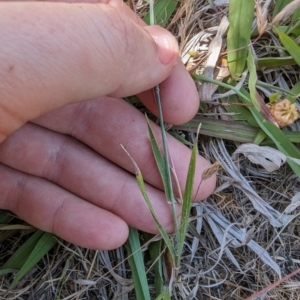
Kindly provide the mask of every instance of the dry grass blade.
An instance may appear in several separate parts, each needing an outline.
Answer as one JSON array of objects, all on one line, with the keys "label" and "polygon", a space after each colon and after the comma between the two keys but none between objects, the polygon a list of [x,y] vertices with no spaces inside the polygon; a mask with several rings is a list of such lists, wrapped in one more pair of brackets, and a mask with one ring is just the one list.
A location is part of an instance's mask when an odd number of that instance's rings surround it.
[{"label": "dry grass blade", "polygon": [[217,144],[222,154],[221,156],[216,150],[216,146],[212,146],[213,151],[215,158],[221,165],[224,170],[234,179],[233,186],[234,186],[242,191],[252,203],[255,210],[259,212],[265,216],[274,227],[280,227],[288,223],[291,219],[291,217],[283,215],[278,211],[276,210],[258,195],[257,193],[246,179],[239,171],[237,167],[233,162],[233,159],[229,156],[226,148],[223,141],[218,141]]},{"label": "dry grass blade", "polygon": [[296,208],[300,206],[300,192],[298,192],[292,197],[291,202],[292,203],[288,206],[286,208],[284,212],[285,213],[287,214],[293,212]]},{"label": "dry grass blade", "polygon": [[268,11],[266,10],[263,11],[261,5],[261,1],[255,0],[256,18],[257,23],[257,27],[259,34],[260,35],[261,35],[265,32],[267,25],[267,23]]},{"label": "dry grass blade", "polygon": [[258,292],[253,294],[253,295],[245,299],[246,300],[254,300],[258,299],[258,297],[265,294],[280,284],[290,279],[294,276],[295,276],[300,273],[300,268],[294,271],[290,274],[270,285]]},{"label": "dry grass blade", "polygon": [[258,164],[264,167],[268,172],[272,172],[279,169],[286,161],[286,159],[287,159],[285,155],[279,151],[273,148],[265,146],[260,146],[253,144],[242,144],[237,148],[233,154],[233,159],[236,160],[237,158],[237,154],[242,154],[248,158],[252,163]]},{"label": "dry grass blade", "polygon": [[[209,78],[214,78],[214,75],[217,62],[218,61],[223,42],[223,37],[229,25],[227,17],[223,17],[221,22],[218,28],[217,34],[210,44],[209,48],[208,49],[208,55],[205,66],[204,76],[208,77]],[[199,91],[199,96],[202,101],[211,101],[211,97],[217,86],[213,85],[209,83],[203,83],[200,88]]]},{"label": "dry grass blade", "polygon": [[285,6],[273,19],[272,21],[272,25],[276,25],[281,21],[287,18],[292,15],[295,11],[296,9],[300,7],[300,0],[295,0]]},{"label": "dry grass blade", "polygon": [[220,168],[220,163],[216,161],[214,164],[213,164],[202,173],[202,181],[203,181],[209,178],[215,174],[217,173]]},{"label": "dry grass blade", "polygon": [[238,263],[236,259],[230,250],[227,246],[238,247],[245,245],[255,252],[261,260],[272,268],[281,277],[281,273],[279,265],[274,261],[265,249],[260,246],[248,235],[246,230],[237,228],[237,224],[233,224],[226,219],[216,208],[214,203],[210,200],[204,207],[204,211],[208,215],[205,217],[208,221],[212,229],[222,248],[235,266],[242,272],[242,267]]}]

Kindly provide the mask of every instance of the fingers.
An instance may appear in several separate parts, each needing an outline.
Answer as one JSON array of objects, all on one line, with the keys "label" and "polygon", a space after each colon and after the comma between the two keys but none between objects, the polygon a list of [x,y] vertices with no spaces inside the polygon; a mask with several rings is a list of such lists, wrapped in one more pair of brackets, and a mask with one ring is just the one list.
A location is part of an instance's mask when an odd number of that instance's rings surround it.
[{"label": "fingers", "polygon": [[[0,162],[19,171],[49,180],[75,195],[93,204],[118,216],[131,226],[147,232],[157,233],[157,229],[149,210],[138,187],[135,177],[105,159],[83,144],[68,136],[56,133],[33,124],[27,124],[13,134],[0,145]],[[155,211],[162,224],[166,227],[173,223],[170,208],[166,201],[164,193],[148,185],[147,190]],[[53,195],[50,194],[52,185],[43,183],[49,191],[43,195],[38,195],[43,198],[39,204],[36,199],[34,204],[44,207],[43,202],[57,198],[56,193],[57,188],[53,188]],[[44,229],[44,224],[40,225],[40,217],[28,216],[29,212],[25,211],[21,214],[29,223],[31,217],[38,219],[34,225]],[[27,195],[22,193],[22,200],[18,200],[18,205],[12,206],[17,208],[19,214],[22,210],[19,206],[31,201]],[[84,206],[76,200],[68,198],[67,205]],[[104,215],[100,210],[98,218]],[[47,231],[51,230],[51,226],[47,225]],[[168,226],[168,231],[172,231],[172,226]],[[16,201],[13,196],[10,201]],[[59,234],[57,227],[54,231]],[[48,215],[53,219],[55,215]],[[55,222],[50,220],[47,224]],[[90,206],[85,207],[87,211]]]},{"label": "fingers", "polygon": [[111,5],[99,4],[75,4],[28,2],[1,2],[0,9],[3,13],[0,22],[0,37],[2,46],[0,50],[0,116],[1,120],[0,131],[0,141],[27,121],[41,115],[45,112],[68,103],[94,98],[102,95],[125,96],[135,94],[148,89],[167,78],[178,58],[178,47],[174,38],[165,30],[156,26],[149,29],[140,26],[119,9]]},{"label": "fingers", "polygon": [[[122,143],[132,156],[141,170],[145,180],[153,186],[162,190],[163,188],[162,184],[151,149],[145,116],[130,105],[121,99],[104,97],[98,100],[95,100],[80,104],[73,104],[57,110],[46,115],[35,121],[39,124],[55,131],[71,135],[86,144],[111,161],[128,171],[134,173],[133,165],[119,145]],[[181,190],[184,191],[185,183],[191,152],[188,148],[169,135],[168,139],[170,154],[174,163],[174,167],[177,174]],[[197,169],[195,177],[194,196],[197,201],[201,200],[209,196],[214,190],[216,178],[213,176],[202,183],[197,194],[195,194],[201,181],[202,172],[211,165],[202,157],[198,155],[197,162]],[[156,137],[161,145],[160,133],[160,129],[157,125],[152,124]]]},{"label": "fingers", "polygon": [[[176,125],[185,123],[192,119],[199,109],[199,96],[195,84],[179,58],[178,63],[173,69],[171,74],[165,81],[160,84],[162,106],[164,114],[164,118],[165,122]],[[141,26],[146,26],[146,24],[126,5],[121,1],[115,0],[107,1],[106,2],[110,5],[114,6],[119,11],[125,14],[135,22]],[[148,90],[137,95],[147,108],[158,117],[157,104],[152,90]],[[148,27],[148,31],[152,31],[152,27]]]},{"label": "fingers", "polygon": [[78,197],[47,181],[12,169],[0,164],[0,185],[1,195],[0,204],[1,208],[10,210],[29,223],[45,231],[53,233],[68,241],[87,248],[106,250],[117,248],[125,242],[128,235],[128,228],[126,223],[121,219],[115,215],[88,202],[84,201]]}]

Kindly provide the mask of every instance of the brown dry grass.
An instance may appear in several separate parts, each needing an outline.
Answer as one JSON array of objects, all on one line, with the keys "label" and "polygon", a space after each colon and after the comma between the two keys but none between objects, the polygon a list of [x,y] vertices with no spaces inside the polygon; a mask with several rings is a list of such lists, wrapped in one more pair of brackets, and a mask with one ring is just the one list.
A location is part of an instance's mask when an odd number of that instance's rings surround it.
[{"label": "brown dry grass", "polygon": [[[242,180],[262,199],[281,214],[290,203],[291,197],[300,191],[300,181],[286,164],[280,170],[269,173],[241,156],[233,159],[232,154],[239,144],[207,137],[201,137],[200,148],[202,154],[212,161],[220,161],[222,168],[218,177],[219,189],[205,202],[194,206],[192,213],[194,217],[193,223],[198,230],[198,235],[189,232],[180,270],[182,280],[174,285],[174,299],[244,299],[279,280],[278,274],[269,266],[262,262],[259,256],[246,245],[251,239],[263,248],[278,265],[283,277],[300,268],[300,221],[297,217],[287,222],[285,228],[272,226],[267,218],[257,211],[245,193],[245,188],[238,184]],[[60,240],[56,247],[20,282],[14,291],[6,291],[13,276],[1,277],[0,299],[25,299],[29,300],[44,299],[136,299],[129,267],[126,258],[126,249],[122,247],[114,251],[104,251],[98,252],[80,248]],[[206,0],[182,0],[179,8],[168,25],[168,29],[175,35],[186,58],[187,49],[198,53],[192,58],[188,57],[188,67],[202,69],[209,55],[208,48],[217,31],[222,18],[228,14],[228,1],[223,0],[214,1],[213,7]],[[300,73],[299,68],[285,67],[259,72],[260,80],[269,83],[277,82],[281,87],[290,87],[299,80]],[[300,276],[296,275],[274,287],[258,299],[300,299]],[[244,244],[222,239],[225,229],[218,239],[218,213],[228,221],[228,227],[234,226],[238,231],[245,234]],[[261,38],[255,46],[255,53],[260,57],[269,56],[271,51],[275,51],[271,46],[280,44],[273,35],[268,35]],[[4,240],[1,245],[1,262],[5,261],[23,239],[24,231]],[[212,118],[230,118],[218,101],[207,101],[211,113],[203,115]],[[140,0],[135,3],[135,8],[141,16],[147,12],[147,5]],[[196,34],[200,34],[200,41],[192,48],[188,43]],[[154,291],[152,270],[148,274],[151,287]],[[185,137],[191,141],[194,137],[194,133],[185,132]],[[226,50],[225,41],[221,39],[221,52]],[[289,129],[299,130],[299,122]],[[272,12],[272,3],[268,8],[269,16]],[[300,210],[296,209],[292,215],[296,215]],[[147,267],[152,264],[148,260]],[[214,220],[211,215],[217,216]]]}]

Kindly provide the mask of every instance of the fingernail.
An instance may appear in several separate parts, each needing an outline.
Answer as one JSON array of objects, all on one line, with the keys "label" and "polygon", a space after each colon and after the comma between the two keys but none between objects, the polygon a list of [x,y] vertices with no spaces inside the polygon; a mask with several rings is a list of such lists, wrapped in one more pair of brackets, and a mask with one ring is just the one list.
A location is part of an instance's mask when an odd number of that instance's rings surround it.
[{"label": "fingernail", "polygon": [[150,34],[153,38],[158,46],[159,52],[159,57],[162,64],[167,65],[171,64],[174,65],[176,64],[178,59],[179,49],[178,44],[174,36],[166,30],[158,26],[148,26],[144,28],[150,33]]}]

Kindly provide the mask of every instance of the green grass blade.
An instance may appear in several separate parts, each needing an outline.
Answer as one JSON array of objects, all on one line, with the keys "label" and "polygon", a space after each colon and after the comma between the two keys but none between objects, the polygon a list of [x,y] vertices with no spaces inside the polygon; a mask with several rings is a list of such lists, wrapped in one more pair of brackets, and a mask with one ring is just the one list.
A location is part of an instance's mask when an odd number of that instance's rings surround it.
[{"label": "green grass blade", "polygon": [[1,210],[0,211],[0,224],[7,224],[13,220],[14,218],[10,212],[9,211]]},{"label": "green grass blade", "polygon": [[[300,8],[297,8],[294,13],[293,16],[293,21],[298,22],[299,22],[300,18]],[[300,35],[300,28],[299,23],[298,23],[293,30],[294,31],[292,31],[295,36],[295,37],[299,37]]]},{"label": "green grass blade", "polygon": [[273,18],[288,4],[292,2],[294,0],[276,0],[275,2],[275,6],[273,12]]},{"label": "green grass blade", "polygon": [[[258,80],[256,83],[256,86],[258,86],[266,88],[270,90],[278,91],[278,92],[282,94],[286,94],[292,96],[292,97],[296,97],[295,92],[294,94],[291,90],[287,90],[283,88],[261,81]],[[277,100],[280,98],[279,96]]]},{"label": "green grass blade", "polygon": [[168,287],[164,287],[164,288],[161,293],[155,300],[171,300],[171,296],[169,290],[169,288]]},{"label": "green grass blade", "polygon": [[19,270],[17,269],[11,269],[5,268],[7,269],[0,270],[0,276],[3,276],[7,274],[16,272]]},{"label": "green grass blade", "polygon": [[250,74],[249,79],[249,83],[248,83],[250,94],[250,98],[253,105],[260,113],[264,118],[265,119],[273,123],[275,123],[275,122],[271,113],[261,96],[258,93],[256,89],[257,77],[257,73],[254,61],[254,59],[251,52],[250,51],[248,52],[247,63],[248,69]]},{"label": "green grass blade", "polygon": [[148,131],[149,133],[151,146],[152,150],[156,163],[157,166],[162,179],[164,187],[167,200],[169,203],[173,202],[174,197],[173,194],[173,190],[170,186],[170,182],[173,182],[168,177],[168,173],[166,169],[166,164],[165,159],[162,154],[159,148],[157,141],[155,137],[149,121],[147,117],[146,116],[148,127]]},{"label": "green grass blade", "polygon": [[126,153],[128,155],[134,166],[135,170],[136,177],[139,188],[148,207],[154,220],[159,231],[164,241],[170,252],[173,261],[175,261],[175,253],[174,248],[170,239],[167,233],[160,222],[159,221],[156,215],[150,200],[147,193],[143,177],[140,170],[138,166],[126,149],[122,146],[121,146]]},{"label": "green grass blade", "polygon": [[240,77],[245,68],[248,50],[248,46],[250,42],[251,30],[254,12],[254,0],[229,0],[229,30],[227,36],[228,65],[232,77],[235,78]]},{"label": "green grass blade", "polygon": [[[196,117],[191,121],[185,124],[173,126],[174,129],[179,130],[195,132],[196,133],[200,123],[201,125],[201,135],[204,135],[212,137],[221,138],[227,140],[239,142],[244,143],[253,143],[256,137],[260,130],[260,128],[256,122],[256,126],[247,125],[240,122],[237,115],[236,121],[228,121],[217,119],[211,119],[200,117]],[[284,134],[291,142],[296,143],[300,143],[300,136],[299,132],[285,131]],[[274,145],[271,139],[268,138],[261,144],[266,145]]]},{"label": "green grass blade", "polygon": [[254,144],[259,145],[265,140],[267,136],[263,130],[260,130],[255,138],[253,142]]},{"label": "green grass blade", "polygon": [[245,124],[241,122],[235,121],[228,121],[217,119],[211,119],[200,117],[196,117],[195,119],[183,125],[173,126],[174,129],[195,132],[197,132],[200,123],[201,125],[201,135],[204,135],[238,142],[251,143],[255,138],[259,130],[258,124],[256,127]]},{"label": "green grass blade", "polygon": [[282,44],[283,44],[286,50],[293,58],[300,67],[300,46],[295,43],[293,39],[292,39],[287,35],[277,28],[275,28],[276,31]]},{"label": "green grass blade", "polygon": [[150,300],[149,286],[148,285],[144,262],[140,244],[139,235],[137,230],[133,228],[129,228],[129,236],[128,240],[126,244],[129,257],[128,259],[132,273],[133,280],[137,299],[146,300]]},{"label": "green grass blade", "polygon": [[153,218],[160,233],[163,239],[171,254],[173,261],[175,261],[175,253],[173,245],[167,233],[159,221],[154,211],[153,207],[149,198],[147,194],[143,178],[141,173],[139,169],[136,176],[139,187],[146,202],[149,208]]},{"label": "green grass blade", "polygon": [[[158,295],[162,292],[163,288],[162,261],[162,250],[163,242],[164,241],[160,240],[159,241],[155,241],[150,243],[148,247],[148,249],[151,259],[152,263],[154,263],[153,267],[154,271],[154,283],[156,294],[157,295]],[[145,233],[144,234],[146,241],[148,241],[153,238],[153,235]]]},{"label": "green grass blade", "polygon": [[194,181],[196,166],[196,162],[198,150],[197,144],[197,140],[193,147],[189,165],[185,188],[183,199],[182,212],[179,233],[178,248],[178,252],[179,256],[181,255],[183,248],[186,235],[187,228],[189,223],[190,209],[191,211],[193,192]]},{"label": "green grass blade", "polygon": [[295,65],[296,63],[296,61],[290,56],[286,57],[268,57],[258,58],[257,63],[257,69],[260,70],[264,68],[265,69],[272,69],[280,67]]},{"label": "green grass blade", "polygon": [[297,95],[297,97],[293,97],[292,95],[287,95],[287,97],[286,98],[290,100],[293,104],[296,100],[296,99],[300,97],[300,81],[298,81],[293,87],[291,90],[292,94]]},{"label": "green grass blade", "polygon": [[43,231],[38,230],[20,247],[16,251],[6,262],[0,269],[0,270],[7,269],[13,269],[20,270],[25,263],[35,247],[39,240],[42,236],[43,235]]},{"label": "green grass blade", "polygon": [[171,135],[178,140],[178,141],[187,146],[192,146],[192,143],[188,141],[177,132],[173,130],[170,130],[169,133]]},{"label": "green grass blade", "polygon": [[13,289],[17,284],[22,277],[45,255],[56,243],[56,240],[55,240],[53,235],[49,233],[44,232],[40,238],[39,239],[34,248],[24,263],[20,270],[17,274],[9,288],[9,289]]},{"label": "green grass blade", "polygon": [[[252,126],[257,127],[258,125],[248,108],[242,104],[240,102],[237,96],[235,95],[231,95],[231,96],[226,99],[227,98],[220,99],[224,105],[227,112],[231,113],[231,116],[233,120],[238,121],[238,123],[242,123],[251,125]],[[221,93],[225,93],[225,89],[221,88],[217,88]],[[201,125],[201,134],[203,129]]]},{"label": "green grass blade", "polygon": [[[155,18],[156,24],[161,26],[164,27],[167,23],[174,12],[179,2],[180,1],[174,0],[159,0],[154,4]],[[144,18],[144,20],[149,26],[150,22],[151,16],[150,10]]]}]

